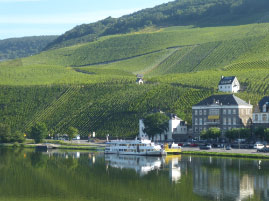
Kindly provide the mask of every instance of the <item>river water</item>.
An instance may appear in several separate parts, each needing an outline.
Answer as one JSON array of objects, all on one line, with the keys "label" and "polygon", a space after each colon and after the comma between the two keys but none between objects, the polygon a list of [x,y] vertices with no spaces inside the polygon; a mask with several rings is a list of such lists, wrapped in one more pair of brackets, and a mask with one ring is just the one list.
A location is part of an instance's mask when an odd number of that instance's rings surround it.
[{"label": "river water", "polygon": [[105,156],[101,153],[75,152],[64,152],[56,151],[45,153],[35,152],[31,150],[19,149],[0,149],[0,200],[11,201],[59,201],[63,200],[68,201],[117,201],[208,201],[212,200],[221,201],[250,201],[269,200],[269,161],[261,160],[208,157],[180,156],[170,156],[161,158],[157,157],[148,157],[126,156],[109,155]]}]

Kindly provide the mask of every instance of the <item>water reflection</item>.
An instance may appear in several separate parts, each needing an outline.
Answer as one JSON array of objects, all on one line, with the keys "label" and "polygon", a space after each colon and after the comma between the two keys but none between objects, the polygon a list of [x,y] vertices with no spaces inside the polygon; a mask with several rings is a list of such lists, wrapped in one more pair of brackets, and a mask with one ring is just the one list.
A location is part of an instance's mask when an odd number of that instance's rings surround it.
[{"label": "water reflection", "polygon": [[38,198],[44,196],[50,201],[69,200],[87,201],[85,200],[130,201],[144,200],[157,201],[204,201],[245,201],[249,200],[256,201],[265,201],[269,200],[269,161],[265,160],[250,160],[226,158],[181,156],[153,157],[108,155],[105,156],[101,153],[79,152],[59,152],[55,151],[43,153],[21,150],[0,150],[0,200],[6,200],[11,201],[15,200],[16,196],[21,197],[28,201],[44,201]]},{"label": "water reflection", "polygon": [[134,170],[141,176],[148,174],[151,171],[160,169],[163,162],[163,158],[159,157],[148,157],[142,156],[122,155],[117,155],[113,154],[111,155],[105,155],[105,158],[106,164],[114,168],[125,169],[132,169]]},{"label": "water reflection", "polygon": [[193,163],[191,167],[193,173],[193,177],[194,181],[193,191],[198,194],[207,197],[211,197],[215,200],[223,200],[221,199],[230,200],[243,200],[252,197],[254,194],[254,180],[253,176],[239,172],[241,167],[240,160],[236,162],[238,162],[238,167],[234,164],[232,160],[221,160],[209,158],[205,159],[196,159]]},{"label": "water reflection", "polygon": [[[164,171],[168,169],[169,173],[169,181],[172,183],[180,183],[182,177],[192,176],[193,180],[193,193],[204,197],[210,200],[214,200],[241,201],[254,199],[255,195],[258,196],[257,200],[269,200],[269,166],[269,162],[256,160],[252,160],[232,159],[211,157],[169,156],[162,158],[135,156],[126,156],[110,155],[105,157],[106,164],[112,167],[122,169],[133,169],[141,176],[145,175],[154,170],[162,170]],[[259,175],[261,171],[268,173],[268,175]]]}]

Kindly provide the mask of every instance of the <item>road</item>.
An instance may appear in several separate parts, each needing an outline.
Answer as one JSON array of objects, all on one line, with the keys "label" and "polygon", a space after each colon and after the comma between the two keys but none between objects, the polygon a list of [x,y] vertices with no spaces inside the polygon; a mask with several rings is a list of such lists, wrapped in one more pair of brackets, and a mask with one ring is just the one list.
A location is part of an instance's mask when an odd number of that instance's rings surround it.
[{"label": "road", "polygon": [[228,150],[221,148],[213,148],[210,150],[201,150],[197,147],[182,147],[182,151],[201,151],[212,152],[223,153],[227,153],[244,154],[258,154],[269,155],[269,153],[262,153],[256,151],[258,150],[254,149],[234,149]]}]

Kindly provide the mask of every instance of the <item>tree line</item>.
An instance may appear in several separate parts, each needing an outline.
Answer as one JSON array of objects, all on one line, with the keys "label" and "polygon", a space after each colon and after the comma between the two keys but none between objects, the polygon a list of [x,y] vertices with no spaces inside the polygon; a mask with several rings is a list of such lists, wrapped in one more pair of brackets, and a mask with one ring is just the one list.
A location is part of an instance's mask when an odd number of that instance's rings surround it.
[{"label": "tree line", "polygon": [[240,1],[236,0],[178,0],[147,9],[145,9],[135,13],[118,18],[109,17],[103,20],[94,23],[77,26],[59,37],[45,48],[47,49],[73,45],[79,43],[90,42],[95,40],[99,37],[114,34],[131,33],[129,32],[138,31],[147,27],[162,27],[173,26],[192,25],[202,27],[208,26],[231,25],[246,23],[255,23],[260,21],[260,20],[257,14],[266,13],[269,6],[269,2],[266,0],[261,0],[257,1],[253,0],[244,0]]}]

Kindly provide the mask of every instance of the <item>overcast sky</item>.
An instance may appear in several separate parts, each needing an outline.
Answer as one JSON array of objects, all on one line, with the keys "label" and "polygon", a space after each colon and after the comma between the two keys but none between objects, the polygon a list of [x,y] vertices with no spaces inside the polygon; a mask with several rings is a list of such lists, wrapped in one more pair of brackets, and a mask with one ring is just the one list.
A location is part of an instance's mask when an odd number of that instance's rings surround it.
[{"label": "overcast sky", "polygon": [[169,2],[173,0],[0,0],[0,39],[15,37],[42,35],[58,35],[63,33],[77,25],[94,22],[109,16],[118,17],[146,8],[153,7],[160,4]]}]

